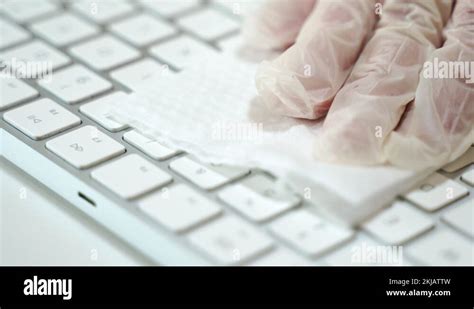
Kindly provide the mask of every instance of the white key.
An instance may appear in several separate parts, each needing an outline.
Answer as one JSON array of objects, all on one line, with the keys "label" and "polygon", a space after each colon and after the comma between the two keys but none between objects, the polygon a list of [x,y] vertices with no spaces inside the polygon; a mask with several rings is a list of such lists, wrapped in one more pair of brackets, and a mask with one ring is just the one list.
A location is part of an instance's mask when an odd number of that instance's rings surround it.
[{"label": "white key", "polygon": [[3,3],[2,7],[3,7],[2,11],[7,15],[19,23],[23,23],[38,17],[48,14],[52,13],[58,9],[54,4],[49,1],[25,0],[8,0]]},{"label": "white key", "polygon": [[26,40],[30,37],[30,34],[18,26],[11,23],[3,19],[0,19],[0,49],[7,47],[11,45],[19,43]]},{"label": "white key", "polygon": [[474,163],[474,146],[471,146],[461,157],[443,167],[442,170],[446,172],[451,173],[455,172],[469,165],[470,164]]},{"label": "white key", "polygon": [[300,199],[290,191],[283,188],[276,187],[275,183],[269,177],[262,175],[255,175],[244,180],[237,184],[225,188],[218,193],[218,197],[223,201],[250,219],[259,222],[270,219],[287,210],[296,206],[300,203]]},{"label": "white key", "polygon": [[72,8],[87,18],[97,23],[103,24],[132,12],[134,9],[133,5],[132,5],[125,0],[75,0],[72,4]]},{"label": "white key", "polygon": [[463,181],[471,186],[474,186],[474,169],[470,169],[472,170],[465,172],[466,173],[462,174],[461,179]]},{"label": "white key", "polygon": [[445,229],[443,230],[435,230],[427,235],[427,236],[405,247],[407,255],[408,254],[418,261],[426,265],[435,266],[470,266],[474,265],[474,248],[471,242],[460,235],[450,230]]},{"label": "white key", "polygon": [[2,116],[6,121],[33,139],[38,140],[51,136],[81,123],[80,119],[76,116],[59,105],[49,99],[42,99],[35,101],[7,112]]},{"label": "white key", "polygon": [[186,156],[175,160],[169,164],[171,169],[187,179],[203,189],[207,190],[211,190],[223,185],[231,181],[241,177],[249,173],[249,170],[244,168],[224,166],[200,163]]},{"label": "white key", "polygon": [[403,246],[382,245],[368,238],[360,237],[325,256],[324,261],[328,264],[334,266],[407,266],[411,264],[404,259]]},{"label": "white key", "polygon": [[105,165],[91,172],[91,177],[96,180],[121,197],[125,199],[132,199],[142,195],[171,182],[172,177],[135,153],[122,158],[120,158],[113,162]]},{"label": "white key", "polygon": [[250,266],[305,266],[310,264],[307,261],[298,255],[288,250],[282,248],[278,248],[280,249],[273,250],[262,257],[253,262],[248,265]]},{"label": "white key", "polygon": [[34,23],[31,27],[32,31],[36,33],[39,36],[47,40],[54,45],[59,46],[63,46],[91,36],[99,32],[99,28],[96,26],[86,22],[72,14],[66,13],[51,18]]},{"label": "white key", "polygon": [[386,243],[396,245],[402,244],[418,236],[434,227],[433,221],[420,211],[406,202],[397,201],[390,207],[363,224],[362,228]]},{"label": "white key", "polygon": [[93,101],[89,103],[85,104],[80,107],[80,112],[86,115],[90,118],[95,121],[103,127],[112,132],[116,132],[125,129],[128,125],[119,123],[112,119],[111,118],[109,113],[111,104],[116,101],[124,99],[128,95],[123,92],[116,92],[106,96]]},{"label": "white key", "polygon": [[404,195],[406,199],[427,211],[435,211],[459,199],[468,194],[468,190],[464,187],[456,182],[437,173],[434,174],[424,181],[420,187]]},{"label": "white key", "polygon": [[271,232],[305,254],[310,255],[318,255],[334,248],[351,238],[354,233],[350,230],[337,226],[328,222],[323,221],[306,210],[298,210],[275,220],[270,226]]},{"label": "white key", "polygon": [[[37,76],[46,73],[52,73],[47,71],[50,69],[54,70],[70,63],[71,59],[61,52],[51,47],[45,43],[37,40],[27,43],[1,53],[0,54],[0,59],[12,64],[14,70],[18,70],[20,65],[25,65],[25,63],[31,63],[30,66],[32,71],[31,74]],[[14,66],[14,58],[19,63]]]},{"label": "white key", "polygon": [[238,264],[247,262],[258,255],[263,253],[272,247],[272,242],[268,237],[245,222],[236,218],[224,217],[205,226],[192,233],[189,238],[192,244],[193,244],[221,264]]},{"label": "white key", "polygon": [[118,155],[125,151],[124,147],[100,131],[96,127],[90,126],[84,126],[80,128],[51,140],[46,143],[46,147],[51,151],[75,167],[80,169],[84,169],[93,166]]},{"label": "white key", "polygon": [[240,27],[240,23],[237,21],[223,14],[216,10],[209,8],[202,10],[195,13],[187,15],[179,19],[178,20],[178,24],[184,29],[207,41],[216,39],[230,32],[237,31]]},{"label": "white key", "polygon": [[474,200],[470,200],[466,201],[460,205],[454,206],[442,215],[442,219],[449,224],[460,231],[464,233],[474,239]]},{"label": "white key", "polygon": [[93,68],[99,70],[107,70],[132,61],[140,56],[140,53],[135,49],[123,43],[109,35],[104,35],[72,47],[70,51],[74,56],[83,61]]},{"label": "white key", "polygon": [[155,140],[144,135],[135,130],[127,132],[123,135],[124,140],[140,150],[150,157],[156,160],[164,160],[176,155],[180,151],[171,149],[162,145]]},{"label": "white key", "polygon": [[178,0],[180,1],[172,0],[142,0],[141,2],[145,7],[162,16],[167,17],[172,17],[190,10],[194,8],[199,6],[201,0]]},{"label": "white key", "polygon": [[22,81],[15,78],[0,77],[0,110],[2,110],[38,96],[38,92],[33,88],[28,85]]},{"label": "white key", "polygon": [[183,232],[216,216],[221,212],[221,208],[214,202],[208,199],[196,191],[182,184],[167,187],[139,201],[139,208],[153,219],[167,228],[174,232]]},{"label": "white key", "polygon": [[162,65],[157,62],[153,60],[148,58],[125,66],[121,68],[115,70],[111,72],[110,76],[115,80],[127,87],[134,90],[146,83],[152,83],[157,80],[168,76],[175,73],[171,72],[167,65]]},{"label": "white key", "polygon": [[125,20],[123,20],[111,25],[110,29],[113,32],[135,46],[140,47],[147,45],[156,41],[170,36],[176,33],[178,30],[166,22],[145,14],[131,17]]},{"label": "white key", "polygon": [[112,84],[106,80],[80,65],[74,65],[54,74],[54,78],[50,81],[44,80],[40,81],[38,84],[65,102],[71,104],[77,103],[81,101],[94,96],[112,88]]},{"label": "white key", "polygon": [[150,53],[158,59],[175,67],[181,69],[194,63],[198,63],[203,58],[217,56],[218,54],[214,49],[196,40],[186,36],[180,36],[180,37],[155,45],[150,49]]}]

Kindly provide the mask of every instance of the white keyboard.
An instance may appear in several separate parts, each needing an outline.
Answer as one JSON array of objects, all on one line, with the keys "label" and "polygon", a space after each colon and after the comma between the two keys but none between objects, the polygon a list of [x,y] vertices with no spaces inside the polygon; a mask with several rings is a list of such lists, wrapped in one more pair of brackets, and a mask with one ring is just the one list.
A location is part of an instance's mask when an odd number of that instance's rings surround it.
[{"label": "white keyboard", "polygon": [[[21,139],[31,147],[98,190],[118,203],[136,211],[137,216],[145,218],[143,222],[201,256],[212,264],[227,265],[474,265],[474,255],[474,146],[459,160],[432,175],[418,187],[400,197],[390,205],[356,228],[349,229],[328,220],[304,197],[279,184],[271,174],[263,171],[202,163],[178,149],[172,149],[128,126],[116,122],[107,115],[107,104],[122,98],[146,80],[163,78],[199,61],[201,57],[231,51],[240,40],[239,30],[242,19],[236,12],[247,12],[249,1],[151,0],[38,1],[6,0],[0,3],[0,60],[7,61],[14,59],[50,62],[54,71],[52,80],[0,78],[0,123],[2,128]],[[403,260],[387,261],[370,257],[370,250],[401,248],[392,246],[403,246]]]}]

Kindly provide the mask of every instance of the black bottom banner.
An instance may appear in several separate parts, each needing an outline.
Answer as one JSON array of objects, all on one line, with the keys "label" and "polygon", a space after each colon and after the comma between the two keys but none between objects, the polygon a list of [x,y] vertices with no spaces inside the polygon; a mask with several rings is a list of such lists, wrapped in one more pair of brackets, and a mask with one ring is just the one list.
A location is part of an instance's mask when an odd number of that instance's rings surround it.
[{"label": "black bottom banner", "polygon": [[220,305],[224,304],[247,305],[281,305],[292,308],[296,305],[303,307],[316,304],[369,305],[364,308],[407,308],[407,304],[419,308],[473,308],[474,301],[473,284],[474,272],[472,267],[264,267],[63,267],[0,267],[0,309],[7,309],[23,304],[35,305],[35,307],[74,307],[89,304],[103,305],[108,304],[130,305],[161,304],[193,304]]}]

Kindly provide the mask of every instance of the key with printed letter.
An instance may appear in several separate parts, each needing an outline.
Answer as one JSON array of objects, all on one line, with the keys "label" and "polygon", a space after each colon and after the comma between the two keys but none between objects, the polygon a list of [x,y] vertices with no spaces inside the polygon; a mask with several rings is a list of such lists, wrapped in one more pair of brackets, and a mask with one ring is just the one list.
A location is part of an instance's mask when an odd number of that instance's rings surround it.
[{"label": "key with printed letter", "polygon": [[188,36],[180,36],[180,37],[152,46],[149,53],[154,56],[159,60],[169,64],[179,69],[184,68],[195,63],[199,63],[203,58],[215,56],[219,54],[210,47]]},{"label": "key with printed letter", "polygon": [[124,146],[118,143],[100,131],[96,127],[90,126],[85,126],[51,140],[46,143],[46,148],[77,168],[84,169],[93,166],[118,155],[126,151],[125,150]]},{"label": "key with printed letter", "polygon": [[142,195],[168,183],[172,180],[171,176],[161,170],[146,160],[135,154],[131,154],[98,168],[91,173],[91,177],[101,183],[115,193],[125,199],[132,199]]},{"label": "key with printed letter", "polygon": [[6,121],[31,138],[35,140],[40,140],[56,134],[63,131],[80,124],[81,122],[79,118],[56,103],[48,99],[43,99],[30,103],[12,110],[5,113],[3,117]]},{"label": "key with printed letter", "polygon": [[177,29],[173,27],[166,22],[151,16],[143,14],[123,20],[111,25],[110,28],[113,32],[135,46],[140,47],[147,45],[156,41],[170,36],[176,33]]},{"label": "key with printed letter", "polygon": [[282,188],[278,188],[275,184],[268,176],[262,175],[255,175],[244,180],[237,184],[226,187],[218,193],[218,197],[227,204],[243,214],[250,219],[259,222],[269,219],[291,208],[296,206],[300,203],[300,199],[291,192]]},{"label": "key with printed letter", "polygon": [[25,63],[30,63],[31,70],[29,73],[35,76],[27,76],[30,78],[35,78],[42,74],[48,73],[49,68],[53,70],[69,64],[71,59],[61,52],[51,47],[45,43],[37,40],[35,40],[0,53],[0,59],[1,59],[10,63],[14,71],[17,71],[20,66],[25,65]]},{"label": "key with printed letter", "polygon": [[74,65],[54,74],[54,79],[50,81],[46,80],[42,80],[38,84],[65,102],[71,104],[77,103],[112,88],[112,84],[106,80],[80,65]]},{"label": "key with printed letter", "polygon": [[171,74],[175,74],[168,67],[167,65],[162,65],[155,61],[149,58],[145,58],[145,59],[138,61],[115,70],[110,73],[110,76],[115,80],[127,87],[134,90],[139,87],[146,83],[151,83],[161,78],[165,78]]},{"label": "key with printed letter", "polygon": [[36,34],[45,39],[56,46],[63,46],[85,38],[93,35],[99,32],[99,28],[96,26],[86,22],[72,14],[66,13],[51,18],[34,23],[31,28]]},{"label": "key with printed letter", "polygon": [[406,253],[425,265],[436,266],[470,266],[474,265],[473,256],[473,248],[471,243],[461,235],[446,229],[438,229],[428,234],[424,237],[406,246],[405,245]]},{"label": "key with printed letter", "polygon": [[363,229],[374,235],[387,243],[396,245],[404,243],[417,236],[429,230],[434,226],[434,222],[430,219],[422,212],[414,207],[405,202],[397,201],[390,207],[363,224]]},{"label": "key with printed letter", "polygon": [[117,92],[98,99],[89,103],[85,104],[80,107],[80,112],[86,115],[108,130],[112,132],[116,132],[125,129],[128,125],[119,123],[110,118],[109,109],[110,104],[118,100],[122,100],[126,97],[126,93],[122,92]]},{"label": "key with printed letter", "polygon": [[123,135],[123,139],[128,143],[132,145],[150,157],[156,160],[164,160],[169,158],[175,155],[180,152],[177,150],[171,149],[162,145],[155,140],[144,135],[135,130],[132,130],[127,132]]},{"label": "key with printed letter", "polygon": [[36,90],[28,85],[22,81],[12,77],[13,78],[0,78],[0,110],[2,110],[38,96],[39,94]]},{"label": "key with printed letter", "polygon": [[188,156],[179,158],[170,163],[170,168],[177,173],[181,175],[198,186],[206,190],[212,190],[231,181],[239,178],[249,173],[249,170],[244,168],[209,164],[200,163]]},{"label": "key with printed letter", "polygon": [[102,36],[74,46],[70,49],[70,53],[96,70],[107,70],[132,61],[139,57],[140,53],[135,49],[118,40],[110,35],[102,35]]},{"label": "key with printed letter", "polygon": [[204,222],[218,215],[221,211],[221,207],[211,200],[203,196],[198,192],[183,184],[179,184],[161,190],[139,201],[139,208],[153,219],[172,231],[177,232],[183,232]]},{"label": "key with printed letter", "polygon": [[412,191],[404,195],[404,198],[427,211],[435,211],[463,197],[469,193],[465,187],[452,180],[445,177],[440,174],[436,173],[426,179],[419,188]]},{"label": "key with printed letter", "polygon": [[320,219],[306,210],[298,210],[277,219],[270,224],[270,231],[274,234],[305,254],[314,256],[319,255],[351,239],[354,234],[353,231],[340,227]]},{"label": "key with printed letter", "polygon": [[247,262],[259,255],[264,253],[272,247],[273,243],[268,237],[247,223],[236,218],[225,217],[219,219],[204,226],[192,233],[189,237],[191,243],[200,249],[219,263],[224,264],[238,264]]}]

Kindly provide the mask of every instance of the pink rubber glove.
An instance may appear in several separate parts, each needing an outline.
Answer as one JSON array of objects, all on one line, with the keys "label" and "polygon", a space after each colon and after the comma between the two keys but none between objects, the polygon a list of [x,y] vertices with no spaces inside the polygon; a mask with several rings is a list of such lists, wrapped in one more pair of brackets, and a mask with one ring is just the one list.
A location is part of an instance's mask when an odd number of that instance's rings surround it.
[{"label": "pink rubber glove", "polygon": [[[474,105],[474,84],[467,83],[465,79],[431,79],[422,77],[425,61],[474,61],[474,0],[458,0],[452,14],[453,0],[386,0],[382,7],[374,0],[318,0],[292,1],[270,0],[268,5],[260,11],[258,17],[248,22],[247,30],[253,25],[257,34],[249,35],[250,31],[243,31],[249,45],[275,49],[294,44],[273,61],[263,63],[257,73],[256,82],[261,99],[276,112],[293,117],[315,119],[326,115],[322,133],[316,140],[314,150],[317,158],[336,163],[367,164],[391,163],[412,168],[423,168],[427,166],[438,166],[454,159],[467,149],[473,141]],[[449,25],[446,29],[444,41],[443,30],[450,19]],[[260,37],[259,42],[252,41]]]}]

